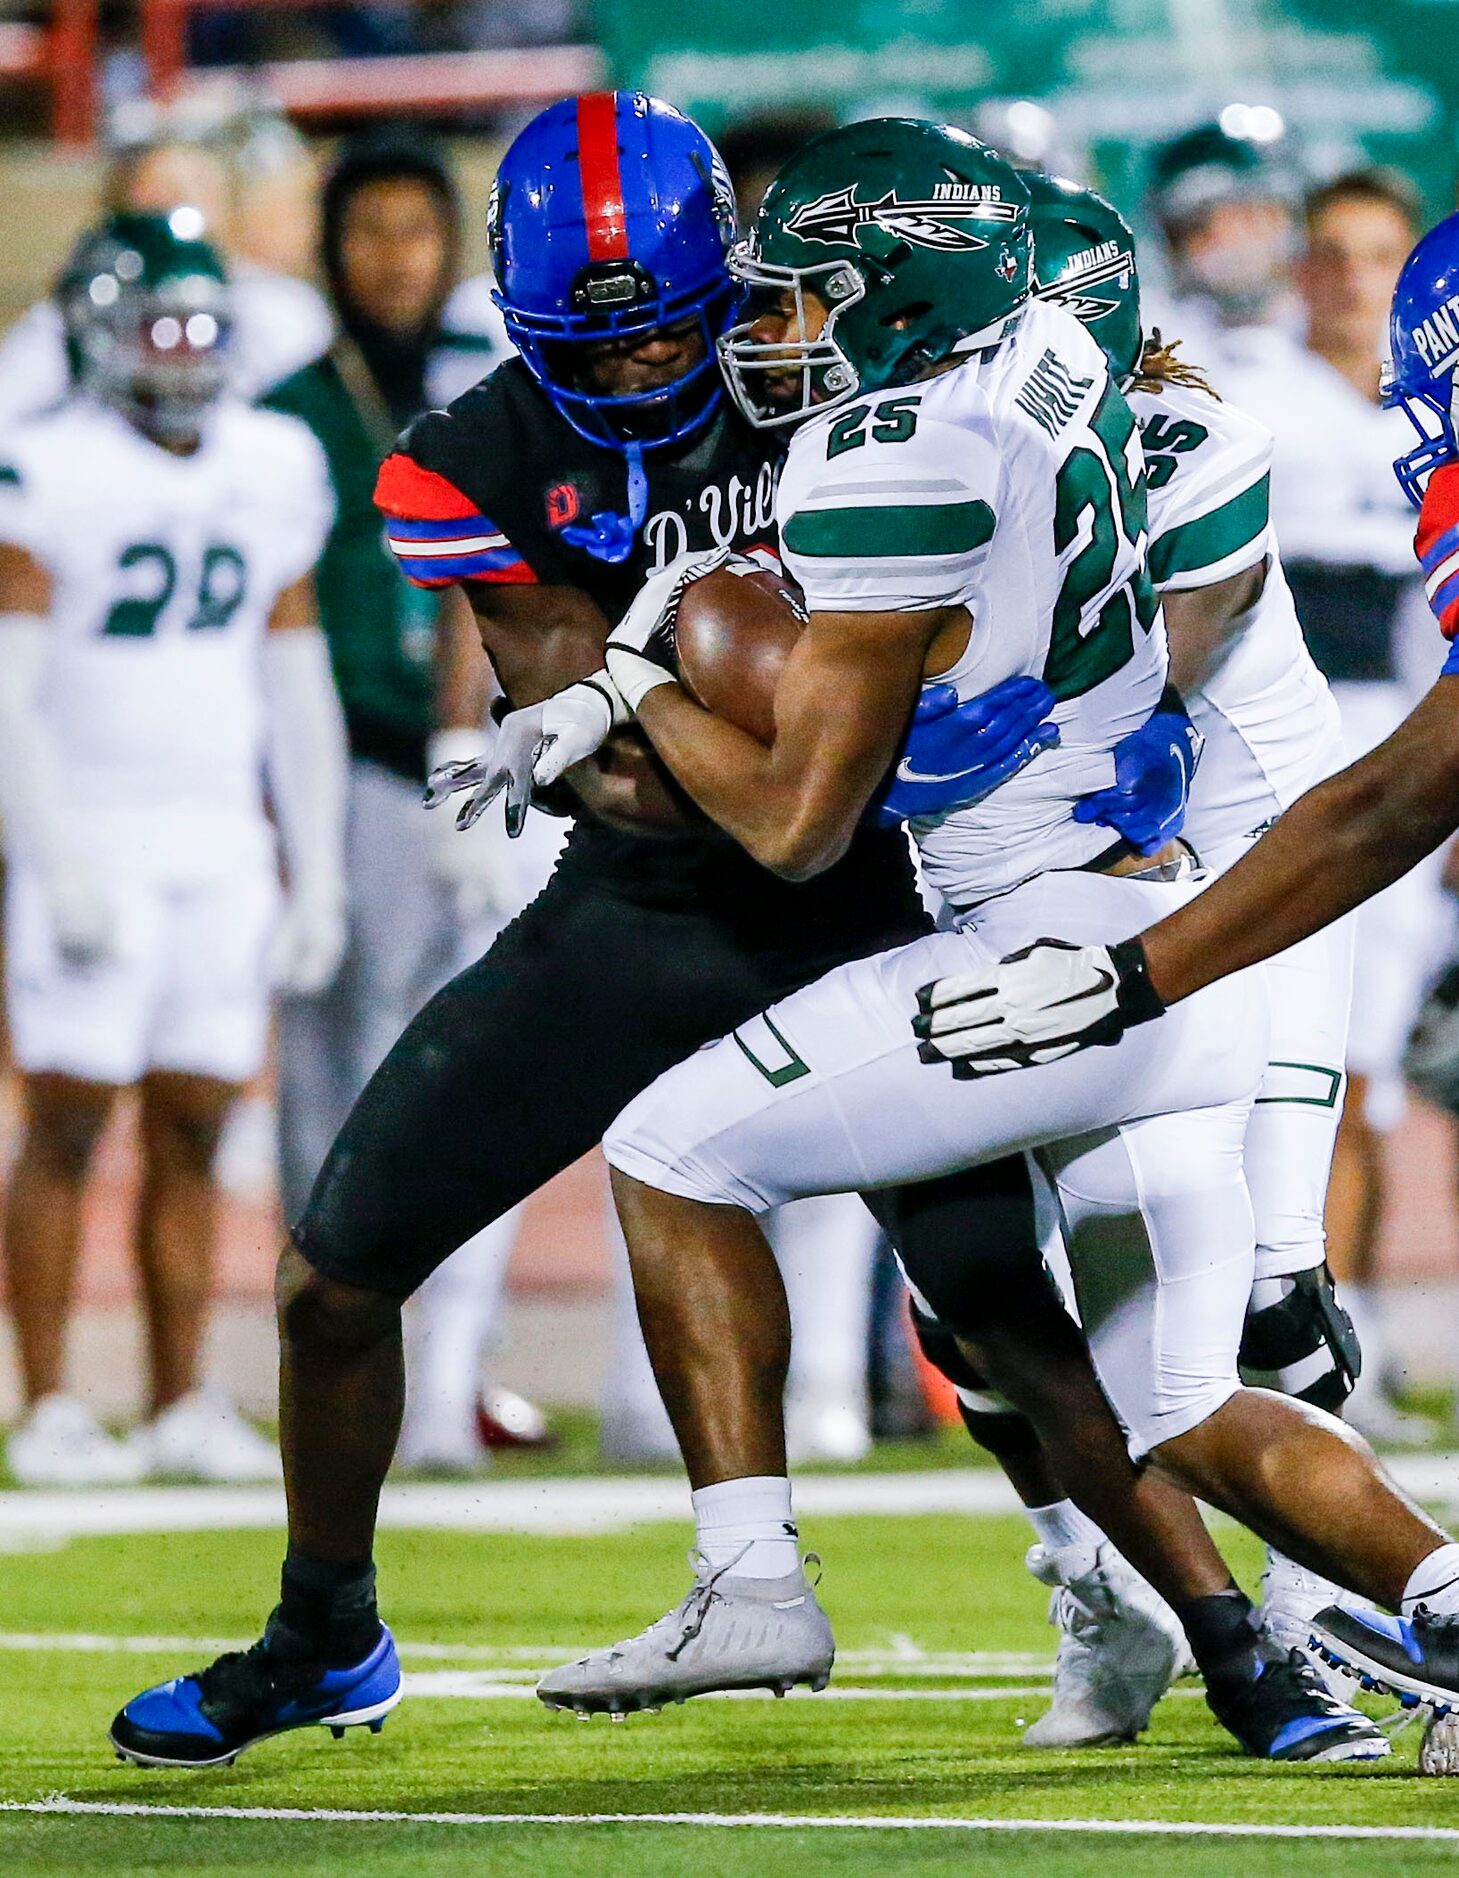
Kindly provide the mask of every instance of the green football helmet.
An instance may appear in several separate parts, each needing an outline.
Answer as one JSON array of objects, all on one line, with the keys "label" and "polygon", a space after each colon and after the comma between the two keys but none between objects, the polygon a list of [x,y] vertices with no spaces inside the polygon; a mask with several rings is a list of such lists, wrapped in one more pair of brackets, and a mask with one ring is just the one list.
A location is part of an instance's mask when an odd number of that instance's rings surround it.
[{"label": "green football helmet", "polygon": [[1024,178],[1031,200],[1029,216],[1034,246],[1035,297],[1059,305],[1084,323],[1105,353],[1116,381],[1124,381],[1136,372],[1143,347],[1139,285],[1133,233],[1118,211],[1098,193],[1062,178],[1030,173]]},{"label": "green football helmet", "polygon": [[[992,345],[1013,327],[1033,287],[1027,192],[1022,176],[994,152],[959,129],[914,119],[884,117],[833,130],[810,142],[773,183],[744,241],[730,251],[730,271],[750,289],[745,318],[728,329],[718,346],[734,401],[757,428],[793,424],[865,392],[911,382],[954,354]],[[819,304],[809,310],[811,325],[824,310],[824,323],[814,338],[807,338],[808,294]],[[775,317],[794,324],[795,337],[771,337]]]},{"label": "green football helmet", "polygon": [[1257,142],[1251,136],[1233,134],[1220,122],[1209,122],[1195,127],[1157,146],[1150,157],[1148,195],[1150,208],[1168,241],[1174,242],[1199,223],[1219,204],[1237,199],[1274,201],[1293,206],[1296,192],[1290,171],[1279,147]]},{"label": "green football helmet", "polygon": [[86,390],[162,441],[184,440],[197,435],[206,412],[226,387],[231,324],[226,270],[216,250],[204,239],[200,212],[183,206],[166,213],[117,212],[80,238],[58,281],[54,296],[62,315],[72,375]]}]

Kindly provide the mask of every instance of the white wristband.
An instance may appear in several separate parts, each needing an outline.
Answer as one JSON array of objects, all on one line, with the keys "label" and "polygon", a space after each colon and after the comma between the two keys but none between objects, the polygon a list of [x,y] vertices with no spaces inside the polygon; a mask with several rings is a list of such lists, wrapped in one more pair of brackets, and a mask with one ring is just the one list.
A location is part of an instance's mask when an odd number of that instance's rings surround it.
[{"label": "white wristband", "polygon": [[654,688],[678,682],[675,674],[654,661],[633,650],[615,645],[610,641],[608,647],[608,669],[613,682],[630,712],[636,714],[643,698]]}]

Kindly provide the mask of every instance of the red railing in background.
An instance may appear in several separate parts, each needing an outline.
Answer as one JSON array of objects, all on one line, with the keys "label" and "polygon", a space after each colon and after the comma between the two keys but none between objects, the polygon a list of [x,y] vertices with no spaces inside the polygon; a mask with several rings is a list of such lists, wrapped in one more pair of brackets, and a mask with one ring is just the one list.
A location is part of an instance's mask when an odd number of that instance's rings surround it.
[{"label": "red railing in background", "polygon": [[98,0],[55,0],[46,24],[11,22],[0,25],[0,78],[40,83],[50,88],[53,133],[61,144],[85,146],[95,133]]},{"label": "red railing in background", "polygon": [[605,63],[599,48],[583,45],[344,58],[288,60],[248,68],[208,67],[204,73],[189,74],[186,61],[187,20],[193,11],[226,6],[294,7],[331,4],[331,0],[141,0],[142,50],[148,68],[150,94],[161,101],[174,96],[194,75],[205,82],[242,84],[260,91],[293,116],[308,120],[373,113],[450,111],[477,105],[535,102],[594,87],[602,81]]}]

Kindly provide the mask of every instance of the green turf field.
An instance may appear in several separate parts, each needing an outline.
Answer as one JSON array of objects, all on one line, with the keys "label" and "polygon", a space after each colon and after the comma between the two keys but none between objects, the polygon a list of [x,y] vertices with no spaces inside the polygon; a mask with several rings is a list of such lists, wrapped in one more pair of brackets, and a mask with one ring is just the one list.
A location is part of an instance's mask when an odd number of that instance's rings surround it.
[{"label": "green turf field", "polygon": [[[436,1874],[589,1872],[759,1874],[778,1866],[795,1873],[982,1871],[1053,1878],[1117,1871],[1121,1878],[1229,1878],[1229,1874],[1459,1871],[1459,1785],[1415,1777],[1416,1729],[1401,1736],[1393,1760],[1365,1771],[1280,1771],[1241,1760],[1212,1722],[1192,1685],[1171,1693],[1139,1748],[1048,1756],[1019,1747],[1019,1723],[1041,1712],[1052,1650],[1040,1591],[1020,1569],[1027,1532],[1012,1518],[940,1516],[820,1519],[805,1536],[827,1559],[823,1590],[842,1653],[828,1697],[712,1699],[618,1725],[545,1713],[526,1692],[535,1668],[655,1618],[685,1587],[683,1528],[657,1525],[590,1538],[389,1532],[379,1550],[385,1611],[399,1638],[412,1692],[378,1739],[357,1730],[337,1744],[321,1729],[263,1744],[230,1770],[190,1776],[118,1766],[104,1738],[114,1708],[145,1683],[201,1665],[221,1641],[254,1635],[277,1573],[278,1539],[258,1531],[92,1538],[0,1556],[0,1797],[9,1803],[201,1809],[198,1815],[0,1812],[0,1871],[57,1873]],[[1288,1828],[1287,1838],[1069,1831],[1079,1821]],[[1453,1840],[1326,1838],[1322,1827],[1453,1828]],[[454,1819],[236,1818],[203,1809],[452,1815]],[[623,1823],[623,1815],[713,1815],[736,1823]],[[1049,1822],[1051,1830],[970,1830],[955,1821]],[[860,1829],[863,1819],[904,1820],[904,1828]],[[519,1816],[570,1815],[563,1823],[512,1823]],[[1248,1578],[1256,1562],[1248,1544],[1235,1557]],[[751,1814],[793,1823],[741,1824]]]}]

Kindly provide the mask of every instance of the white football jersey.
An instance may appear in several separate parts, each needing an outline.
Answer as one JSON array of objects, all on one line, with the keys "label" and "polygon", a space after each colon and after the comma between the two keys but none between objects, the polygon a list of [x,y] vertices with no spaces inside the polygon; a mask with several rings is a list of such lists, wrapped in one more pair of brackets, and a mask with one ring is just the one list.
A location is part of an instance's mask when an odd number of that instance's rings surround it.
[{"label": "white football jersey", "polygon": [[1051,868],[1078,867],[1113,845],[1112,831],[1072,820],[1075,800],[1114,781],[1111,747],[1148,717],[1164,688],[1167,661],[1163,623],[1145,570],[1146,524],[1140,443],[1131,412],[1110,379],[1102,351],[1077,320],[1055,307],[1034,302],[1005,342],[925,382],[861,399],[809,421],[794,433],[777,500],[782,557],[815,612],[906,611],[965,605],[973,619],[968,644],[952,669],[932,679],[969,698],[1016,674],[1043,677],[1055,691],[1062,740],[979,805],[912,822],[926,880],[947,900],[964,907]]},{"label": "white football jersey", "polygon": [[1231,638],[1204,685],[1184,699],[1207,743],[1193,784],[1185,831],[1199,852],[1214,854],[1228,842],[1252,835],[1346,759],[1330,689],[1308,653],[1282,570],[1269,511],[1273,438],[1265,427],[1228,403],[1196,388],[1167,384],[1158,392],[1136,390],[1127,394],[1142,435],[1146,461],[1151,577],[1163,594],[1213,585],[1268,557],[1269,569],[1262,595],[1248,615],[1233,624]]},{"label": "white football jersey", "polygon": [[214,825],[219,814],[259,818],[264,718],[260,646],[279,592],[313,568],[333,516],[333,499],[324,456],[313,434],[294,419],[226,400],[213,411],[201,447],[191,456],[175,456],[146,439],[118,413],[80,396],[9,430],[0,449],[0,540],[25,548],[52,576],[51,647],[41,698],[75,795],[97,813],[140,811],[151,828]]},{"label": "white football jersey", "polygon": [[1258,413],[1276,437],[1272,471],[1272,516],[1287,559],[1365,565],[1396,575],[1413,575],[1413,513],[1392,472],[1392,460],[1412,445],[1413,433],[1402,411],[1382,409],[1365,398],[1339,372],[1297,340],[1265,331],[1259,344],[1232,345],[1212,375],[1216,391],[1244,410]]}]

